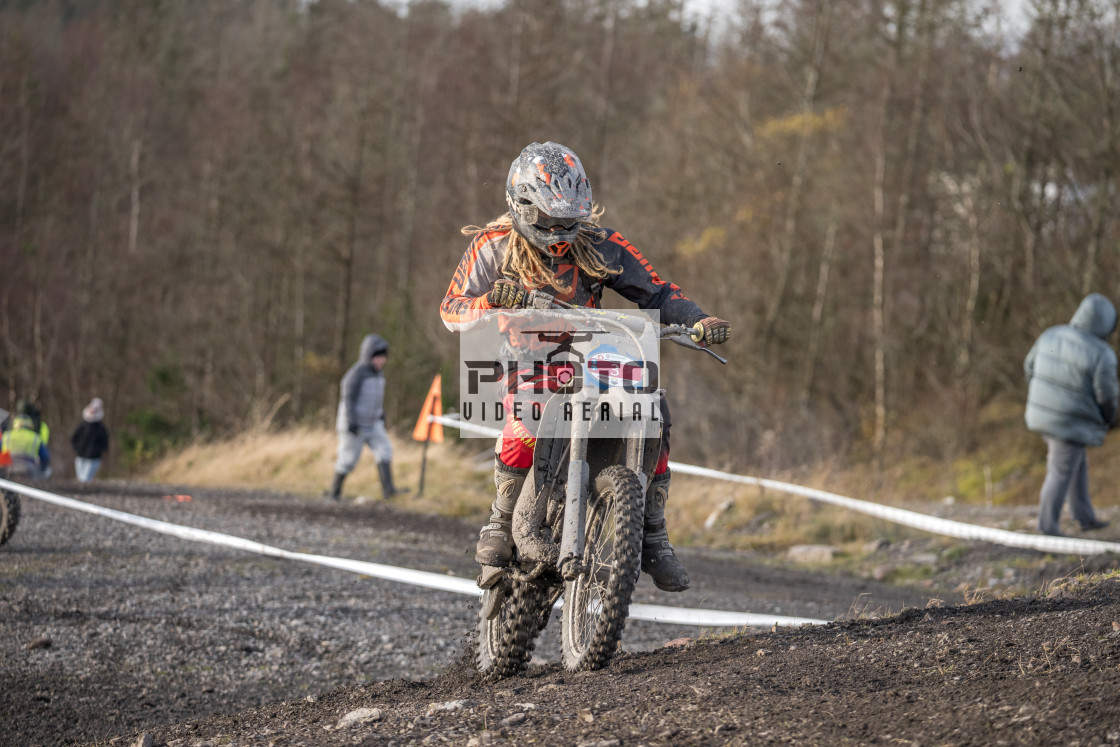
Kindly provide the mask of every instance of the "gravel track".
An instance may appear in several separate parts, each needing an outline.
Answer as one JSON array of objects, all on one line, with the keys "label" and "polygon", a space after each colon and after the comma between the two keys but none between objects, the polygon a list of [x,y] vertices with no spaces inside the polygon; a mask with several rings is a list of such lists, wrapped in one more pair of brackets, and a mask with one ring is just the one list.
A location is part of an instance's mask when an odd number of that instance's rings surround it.
[{"label": "gravel track", "polygon": [[[22,522],[13,537],[0,551],[0,676],[5,684],[0,710],[4,745],[88,743],[201,717],[218,715],[376,681],[430,679],[461,657],[474,623],[473,602],[468,597],[369,578],[342,571],[177,538],[24,497]],[[135,514],[247,538],[288,549],[365,560],[466,577],[477,573],[471,556],[477,527],[467,522],[408,513],[406,505],[335,503],[267,492],[229,492],[107,482],[92,487],[53,482],[51,491]],[[835,619],[850,614],[858,602],[860,610],[924,606],[931,593],[898,588],[868,580],[788,568],[749,554],[684,551],[695,588],[679,596],[658,592],[643,575],[633,601]],[[623,637],[624,651],[648,651],[676,638],[721,632],[631,621]],[[552,621],[536,648],[541,662],[558,659],[557,620]],[[189,503],[165,499],[173,494],[191,494]]]}]

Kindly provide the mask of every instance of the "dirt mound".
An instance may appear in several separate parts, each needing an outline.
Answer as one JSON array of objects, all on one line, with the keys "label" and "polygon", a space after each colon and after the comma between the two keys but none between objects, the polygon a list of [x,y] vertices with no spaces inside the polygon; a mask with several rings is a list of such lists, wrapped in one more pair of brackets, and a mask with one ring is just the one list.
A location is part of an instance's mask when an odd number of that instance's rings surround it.
[{"label": "dirt mound", "polygon": [[343,689],[321,697],[267,706],[231,716],[206,719],[154,732],[155,744],[452,744],[527,743],[577,745],[674,744],[756,744],[765,742],[964,744],[1112,743],[1120,740],[1120,702],[1114,696],[1120,680],[1120,580],[1055,586],[1046,597],[1022,597],[970,605],[909,610],[887,619],[842,622],[819,627],[691,642],[650,652],[621,654],[604,672],[570,674],[553,665],[532,667],[527,674],[494,684],[483,683],[465,661],[428,682],[390,681]]}]

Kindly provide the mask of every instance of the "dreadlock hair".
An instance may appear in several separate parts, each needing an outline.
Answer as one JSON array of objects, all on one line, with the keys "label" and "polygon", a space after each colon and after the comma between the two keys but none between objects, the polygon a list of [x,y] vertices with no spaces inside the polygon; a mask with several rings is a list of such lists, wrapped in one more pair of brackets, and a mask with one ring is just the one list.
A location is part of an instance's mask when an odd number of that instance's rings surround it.
[{"label": "dreadlock hair", "polygon": [[[489,223],[484,227],[469,225],[460,230],[465,235],[473,236],[485,231],[509,232],[509,244],[501,268],[503,275],[517,278],[526,288],[554,287],[563,294],[572,289],[558,280],[554,272],[546,265],[544,255],[514,229],[511,215],[507,212]],[[608,267],[602,255],[592,244],[603,240],[606,232],[598,226],[599,220],[604,211],[600,205],[594,203],[590,218],[582,222],[576,238],[567,255],[583,274],[591,278],[600,279],[621,273],[620,269]]]}]

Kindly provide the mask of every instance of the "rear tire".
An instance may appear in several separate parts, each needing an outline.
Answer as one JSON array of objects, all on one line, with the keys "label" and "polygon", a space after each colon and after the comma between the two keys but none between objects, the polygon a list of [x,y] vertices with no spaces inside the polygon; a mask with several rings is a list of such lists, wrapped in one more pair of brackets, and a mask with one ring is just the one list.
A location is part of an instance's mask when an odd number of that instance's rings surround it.
[{"label": "rear tire", "polygon": [[6,491],[0,491],[0,545],[5,544],[13,534],[20,519],[20,502],[17,493]]},{"label": "rear tire", "polygon": [[562,657],[565,668],[572,671],[593,670],[605,667],[616,651],[626,620],[631,597],[639,574],[644,510],[644,496],[638,476],[623,466],[615,465],[603,470],[598,476],[587,507],[585,557],[589,566],[576,579],[565,583],[562,628]]},{"label": "rear tire", "polygon": [[[479,672],[490,681],[518,674],[526,669],[531,658],[537,636],[547,623],[549,612],[547,590],[533,583],[502,581],[495,587],[484,591],[480,607],[477,657],[476,662]],[[485,617],[493,595],[503,593],[508,594],[492,618]],[[507,591],[503,588],[508,582],[512,587]]]}]

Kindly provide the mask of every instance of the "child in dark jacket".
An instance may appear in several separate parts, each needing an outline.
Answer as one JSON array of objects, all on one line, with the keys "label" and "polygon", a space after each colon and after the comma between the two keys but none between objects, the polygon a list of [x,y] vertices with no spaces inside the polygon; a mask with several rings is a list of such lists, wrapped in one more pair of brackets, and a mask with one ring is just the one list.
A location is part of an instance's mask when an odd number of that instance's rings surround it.
[{"label": "child in dark jacket", "polygon": [[88,482],[93,479],[100,467],[102,457],[109,447],[109,432],[102,422],[104,414],[102,399],[96,397],[82,410],[83,421],[71,436],[71,444],[75,452],[75,472],[79,482]]}]

